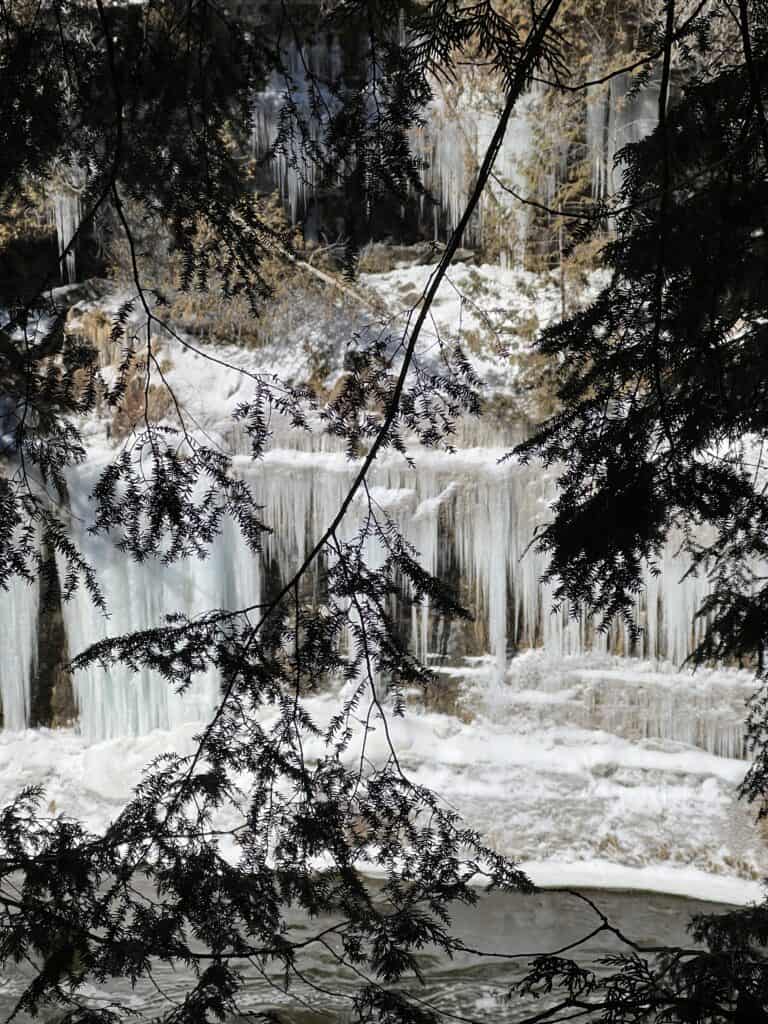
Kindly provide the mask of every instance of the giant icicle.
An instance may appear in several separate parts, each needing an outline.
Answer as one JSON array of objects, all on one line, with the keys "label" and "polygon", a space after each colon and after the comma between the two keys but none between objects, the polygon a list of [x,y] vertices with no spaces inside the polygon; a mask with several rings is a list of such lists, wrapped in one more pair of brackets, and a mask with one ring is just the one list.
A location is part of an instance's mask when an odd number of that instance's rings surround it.
[{"label": "giant icicle", "polygon": [[66,177],[60,173],[56,187],[51,197],[52,206],[59,251],[61,280],[65,283],[74,283],[76,279],[76,245],[71,245],[80,226],[82,218],[81,194],[84,183],[83,172],[72,164]]},{"label": "giant icicle", "polygon": [[25,728],[29,722],[31,698],[31,681],[34,673],[37,644],[36,632],[38,612],[38,586],[15,576],[4,596],[3,613],[0,617],[0,700],[2,706],[2,721],[5,729],[18,730]]}]

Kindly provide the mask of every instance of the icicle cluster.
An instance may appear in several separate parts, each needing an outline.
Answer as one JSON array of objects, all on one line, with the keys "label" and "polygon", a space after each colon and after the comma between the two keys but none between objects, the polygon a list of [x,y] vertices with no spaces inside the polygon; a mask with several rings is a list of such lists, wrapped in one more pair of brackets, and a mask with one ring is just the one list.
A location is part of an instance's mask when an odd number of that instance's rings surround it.
[{"label": "icicle cluster", "polygon": [[[322,134],[318,110],[325,106],[330,113],[335,103],[331,90],[322,83],[339,83],[343,73],[343,54],[337,39],[328,47],[317,45],[300,49],[293,44],[285,49],[285,73],[272,75],[267,87],[257,96],[253,114],[253,155],[262,158],[278,144],[271,160],[275,180],[294,220],[306,213],[316,186],[316,165],[296,136],[285,132],[285,105],[293,106],[316,146]],[[440,89],[421,126],[411,133],[414,152],[424,169],[424,185],[441,203],[433,209],[435,238],[457,225],[475,178],[477,168],[498,120],[487,101],[470,94],[449,97]],[[585,130],[594,199],[603,200],[614,193],[619,183],[615,162],[617,153],[627,144],[638,141],[654,129],[658,115],[658,83],[652,82],[635,92],[630,75],[625,73],[588,92]],[[514,261],[520,258],[528,229],[529,209],[498,183],[520,195],[530,192],[525,166],[531,155],[534,111],[542,90],[535,86],[523,99],[509,127],[495,166],[496,181],[483,199],[476,222],[469,226],[465,244],[477,244],[483,240],[484,220],[493,205],[514,213],[518,238],[509,242],[516,250],[504,255]],[[567,181],[567,144],[559,146],[559,164],[544,176],[544,194],[538,198],[551,205],[557,181]]]},{"label": "icicle cluster", "polygon": [[[497,463],[498,450],[464,449],[453,455],[422,452],[415,472],[393,459],[378,466],[369,481],[376,514],[390,517],[418,551],[425,569],[456,581],[461,596],[476,618],[470,649],[464,635],[433,619],[427,602],[412,613],[412,646],[421,658],[438,665],[459,661],[467,654],[491,654],[496,684],[504,682],[510,658],[516,651],[539,647],[557,660],[589,650],[625,654],[680,664],[700,639],[704,625],[693,616],[706,592],[706,579],[685,575],[686,564],[677,556],[673,539],[663,555],[660,577],[648,572],[645,593],[638,598],[637,619],[644,632],[635,647],[623,626],[598,633],[589,619],[569,616],[567,608],[552,614],[550,594],[539,582],[546,563],[529,545],[536,525],[546,516],[553,485],[537,468]],[[239,533],[228,525],[206,560],[190,560],[169,567],[152,563],[138,564],[116,553],[108,541],[91,536],[78,524],[87,521],[84,500],[96,480],[93,466],[72,484],[72,532],[87,557],[100,568],[111,615],[107,621],[82,592],[63,608],[70,651],[77,653],[102,636],[124,634],[162,624],[166,615],[179,611],[191,616],[213,608],[239,608],[259,602],[300,565],[312,541],[332,519],[350,483],[353,468],[341,453],[282,449],[270,452],[261,464],[237,459],[272,528],[260,560],[251,555]],[[184,696],[173,693],[161,679],[119,667],[105,673],[96,668],[76,674],[74,682],[82,732],[92,738],[139,734],[205,717],[215,705],[219,683],[213,675],[197,678]],[[20,584],[1,627],[0,688],[7,727],[20,728],[28,721],[30,671],[34,658],[36,600],[33,589]],[[350,512],[339,535],[342,541],[355,535],[365,507],[359,502]],[[365,555],[374,567],[386,556],[373,538]],[[697,732],[698,740],[715,749],[722,740]]]},{"label": "icicle cluster", "polygon": [[[317,43],[301,47],[291,42],[282,52],[284,67],[282,72],[273,72],[266,87],[255,98],[252,120],[252,146],[254,157],[260,161],[269,157],[276,184],[294,222],[305,212],[317,184],[317,163],[311,156],[311,149],[318,145],[322,132],[322,117],[317,116],[323,107],[328,113],[336,107],[332,86],[342,76],[343,56],[338,40],[334,40],[328,47]],[[300,134],[302,124],[310,138],[304,140]]]},{"label": "icicle cluster", "polygon": [[[261,160],[270,154],[273,177],[294,221],[307,213],[317,182],[317,167],[297,133],[297,124],[302,123],[310,137],[310,148],[320,143],[323,122],[337,106],[332,85],[340,82],[343,74],[343,53],[337,39],[327,47],[317,44],[301,48],[291,43],[283,51],[284,72],[272,74],[266,87],[257,96],[253,107],[252,142],[254,156]],[[478,166],[495,128],[498,115],[485,104],[467,99],[454,104],[439,95],[424,118],[425,125],[412,131],[413,151],[423,166],[426,189],[440,200],[441,206],[434,208],[434,235],[451,230],[459,220],[473,184]],[[523,167],[530,150],[531,134],[530,115],[533,92],[522,102],[497,159],[496,174],[506,184],[524,192]],[[492,199],[483,200],[486,208],[489,202],[517,208],[519,236],[524,237],[528,211],[495,186]],[[482,236],[483,207],[477,223],[470,228],[466,243],[478,242]]]},{"label": "icicle cluster", "polygon": [[617,153],[626,145],[639,141],[654,130],[658,119],[658,106],[659,84],[652,82],[636,92],[632,91],[632,78],[627,72],[611,79],[606,87],[589,90],[587,102],[587,146],[592,172],[592,194],[595,199],[604,200],[615,192],[619,182],[617,172],[614,166]]},{"label": "icicle cluster", "polygon": [[[426,126],[413,134],[414,151],[425,167],[424,184],[440,202],[440,211],[444,218],[443,230],[449,232],[459,221],[475,180],[477,169],[488,146],[498,119],[498,113],[488,108],[488,104],[465,96],[449,102],[445,95],[438,95],[425,120]],[[525,176],[525,164],[530,155],[532,138],[532,109],[537,93],[534,89],[522,99],[510,124],[495,165],[495,177],[520,195],[528,192]],[[510,254],[513,261],[521,259],[528,221],[528,209],[494,181],[481,201],[478,222],[470,228],[464,244],[478,244],[483,238],[484,221],[493,205],[514,210],[517,227],[517,248]],[[435,208],[435,238],[439,230],[439,211]]]}]

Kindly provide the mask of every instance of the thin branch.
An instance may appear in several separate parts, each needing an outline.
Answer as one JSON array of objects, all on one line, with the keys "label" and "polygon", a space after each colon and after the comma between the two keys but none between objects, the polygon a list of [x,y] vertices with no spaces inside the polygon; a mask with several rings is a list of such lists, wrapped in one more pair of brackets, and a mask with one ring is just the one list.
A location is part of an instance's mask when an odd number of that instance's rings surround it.
[{"label": "thin branch", "polygon": [[574,220],[581,220],[593,223],[600,221],[604,216],[603,212],[583,214],[570,212],[560,208],[554,208],[528,197],[523,196],[504,182],[494,173],[492,177],[496,184],[504,191],[523,204],[540,210],[554,216]]},{"label": "thin branch", "polygon": [[670,457],[675,459],[675,445],[662,378],[660,353],[664,294],[666,278],[666,246],[667,214],[669,207],[671,183],[671,174],[669,136],[667,110],[671,69],[671,56],[674,34],[675,0],[666,0],[666,10],[664,56],[658,103],[658,122],[663,145],[661,195],[658,215],[659,235],[654,290],[654,317],[651,353],[654,381],[659,403],[660,418],[670,450]]},{"label": "thin branch", "polygon": [[[665,42],[656,50],[646,54],[632,62],[624,66],[607,73],[597,78],[584,81],[575,85],[569,85],[561,81],[535,77],[533,81],[553,87],[561,91],[574,93],[605,84],[612,80],[653,62],[664,55],[667,47],[667,37]],[[679,27],[672,37],[673,43],[684,37],[710,0],[700,0],[690,16]]]}]

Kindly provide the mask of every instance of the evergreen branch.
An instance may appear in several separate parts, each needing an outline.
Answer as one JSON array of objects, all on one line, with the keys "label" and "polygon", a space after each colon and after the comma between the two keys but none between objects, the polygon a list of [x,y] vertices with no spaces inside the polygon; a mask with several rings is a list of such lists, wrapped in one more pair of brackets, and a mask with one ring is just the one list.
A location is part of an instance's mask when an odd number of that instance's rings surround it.
[{"label": "evergreen branch", "polygon": [[756,114],[758,118],[765,162],[768,166],[768,121],[763,101],[760,81],[755,63],[749,27],[749,19],[747,5],[747,0],[738,0],[739,14],[738,22],[745,62],[749,79],[751,100]]}]

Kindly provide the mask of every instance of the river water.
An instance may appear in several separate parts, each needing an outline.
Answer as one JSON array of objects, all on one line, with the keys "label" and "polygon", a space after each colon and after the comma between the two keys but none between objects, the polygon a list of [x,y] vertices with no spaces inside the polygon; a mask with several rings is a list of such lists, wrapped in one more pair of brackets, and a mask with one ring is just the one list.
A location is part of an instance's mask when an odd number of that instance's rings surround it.
[{"label": "river water", "polygon": [[[406,985],[409,991],[438,1009],[447,1024],[453,1021],[512,1024],[546,1008],[547,997],[534,1002],[509,997],[510,987],[524,975],[528,961],[526,955],[558,949],[590,932],[601,922],[591,907],[571,893],[545,890],[534,894],[496,893],[482,897],[474,908],[456,907],[453,927],[467,945],[489,955],[459,954],[451,960],[425,952],[421,956],[424,985],[412,978]],[[351,998],[360,981],[351,972],[340,970],[331,953],[315,949],[302,963],[304,982],[287,987],[279,974],[260,975],[255,967],[244,962],[240,967],[248,983],[237,1004],[242,1014],[272,1011],[283,1024],[343,1024],[353,1020]],[[639,944],[692,944],[685,927],[693,914],[718,912],[724,906],[660,894],[595,891],[585,893],[624,934]],[[175,968],[159,963],[154,969],[154,984],[142,980],[133,988],[123,979],[98,988],[87,984],[79,991],[92,1006],[111,1006],[135,1014],[136,1021],[167,1013],[182,999],[191,982],[190,971],[181,964]],[[569,955],[592,965],[606,954],[629,950],[612,932],[601,932]],[[24,986],[23,974],[0,979],[0,1014],[8,1015]],[[322,921],[291,923],[292,936],[321,930]],[[498,954],[508,954],[518,959],[506,959]]]}]

